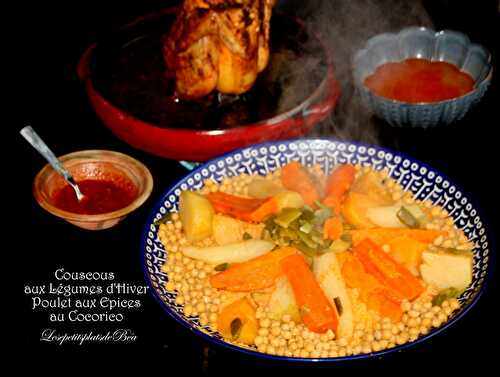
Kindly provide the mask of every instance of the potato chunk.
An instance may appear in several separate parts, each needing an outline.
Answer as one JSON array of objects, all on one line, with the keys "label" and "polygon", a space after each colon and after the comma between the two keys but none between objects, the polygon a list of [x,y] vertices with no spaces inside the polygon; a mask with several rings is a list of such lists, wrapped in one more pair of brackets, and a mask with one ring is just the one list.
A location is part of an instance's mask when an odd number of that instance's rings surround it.
[{"label": "potato chunk", "polygon": [[180,195],[179,213],[180,217],[186,237],[189,241],[198,241],[203,239],[212,235],[212,223],[214,214],[214,210],[209,200],[200,194],[190,191],[183,191]]}]

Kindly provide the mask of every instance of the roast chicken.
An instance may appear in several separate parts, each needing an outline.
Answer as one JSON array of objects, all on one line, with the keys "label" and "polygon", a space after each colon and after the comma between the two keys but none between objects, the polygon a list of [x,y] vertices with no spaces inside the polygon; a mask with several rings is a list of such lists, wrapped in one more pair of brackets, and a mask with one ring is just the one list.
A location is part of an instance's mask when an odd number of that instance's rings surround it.
[{"label": "roast chicken", "polygon": [[168,69],[175,77],[177,96],[184,99],[195,99],[205,96],[214,90],[227,94],[237,95],[248,91],[254,83],[258,74],[268,65],[269,55],[269,46],[270,24],[272,9],[275,0],[185,0],[171,29],[164,39],[163,46],[163,53]]}]

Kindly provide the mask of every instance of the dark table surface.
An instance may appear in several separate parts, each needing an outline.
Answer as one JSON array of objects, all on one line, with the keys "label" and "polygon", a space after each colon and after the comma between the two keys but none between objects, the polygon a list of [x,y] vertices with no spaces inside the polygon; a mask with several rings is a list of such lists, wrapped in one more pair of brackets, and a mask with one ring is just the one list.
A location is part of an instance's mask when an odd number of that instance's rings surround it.
[{"label": "dark table surface", "polygon": [[[16,288],[14,294],[19,302],[14,312],[22,351],[27,359],[43,363],[73,360],[103,360],[116,365],[126,362],[155,366],[168,373],[172,365],[180,365],[185,372],[195,375],[270,371],[277,368],[286,373],[309,373],[368,370],[460,371],[465,364],[488,369],[496,362],[493,358],[498,352],[497,342],[498,320],[494,304],[499,295],[496,276],[474,308],[455,325],[426,343],[396,354],[370,360],[322,365],[308,365],[265,362],[208,344],[171,320],[150,295],[143,298],[141,310],[129,313],[119,327],[131,329],[138,337],[136,342],[129,344],[58,345],[39,341],[40,333],[44,328],[59,327],[48,322],[46,312],[32,312],[29,297],[23,294],[23,285],[53,281],[53,271],[62,267],[69,271],[113,271],[119,280],[143,285],[144,280],[140,265],[140,237],[145,220],[154,204],[170,186],[187,172],[178,162],[155,157],[127,146],[103,126],[92,111],[75,73],[77,61],[84,48],[121,24],[141,14],[168,5],[169,1],[115,2],[91,1],[58,4],[33,2],[26,8],[16,10],[18,20],[13,58],[20,81],[13,102],[17,117],[10,130],[14,133],[8,142],[22,157],[18,162],[13,232],[3,237],[17,237],[14,266],[3,266],[15,276]],[[480,203],[491,225],[490,234],[498,233],[498,144],[495,130],[500,126],[499,107],[500,103],[498,74],[494,74],[493,82],[482,102],[457,124],[430,130],[395,129],[365,114],[353,119],[358,100],[350,85],[346,62],[351,54],[368,37],[379,32],[398,30],[404,26],[421,24],[462,31],[491,50],[496,71],[499,54],[498,34],[499,4],[495,1],[442,1],[423,2],[359,1],[302,2],[292,1],[279,3],[283,9],[313,21],[336,50],[336,64],[344,89],[342,100],[332,118],[318,127],[314,134],[376,143],[411,155],[440,170],[457,182]],[[97,232],[83,231],[48,214],[37,205],[31,193],[32,180],[45,161],[15,133],[26,124],[31,124],[58,155],[85,149],[109,149],[123,152],[138,159],[148,166],[154,176],[154,189],[150,198],[142,207],[113,229]],[[63,327],[69,331],[87,331],[95,329],[92,325],[79,324]],[[317,16],[324,22],[327,11],[330,22],[318,24]],[[27,362],[23,366],[37,366],[42,364]]]}]

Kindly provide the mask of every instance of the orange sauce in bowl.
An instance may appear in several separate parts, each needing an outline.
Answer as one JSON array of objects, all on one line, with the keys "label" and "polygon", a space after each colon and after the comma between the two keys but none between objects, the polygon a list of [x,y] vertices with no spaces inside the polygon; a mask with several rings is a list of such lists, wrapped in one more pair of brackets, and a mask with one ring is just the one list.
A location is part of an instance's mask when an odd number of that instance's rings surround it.
[{"label": "orange sauce in bowl", "polygon": [[413,103],[426,102],[435,102],[450,99],[461,96],[471,91],[474,86],[474,81],[471,76],[461,71],[454,65],[446,62],[432,61],[424,59],[408,59],[401,62],[394,62],[386,63],[378,67],[375,72],[367,77],[364,82],[367,87],[377,95],[387,98],[403,102]]}]

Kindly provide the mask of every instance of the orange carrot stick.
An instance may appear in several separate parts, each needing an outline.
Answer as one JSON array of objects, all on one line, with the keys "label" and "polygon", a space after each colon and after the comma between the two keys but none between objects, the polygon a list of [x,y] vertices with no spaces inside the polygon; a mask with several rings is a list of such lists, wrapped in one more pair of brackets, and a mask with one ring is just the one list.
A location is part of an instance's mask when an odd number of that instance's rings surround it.
[{"label": "orange carrot stick", "polygon": [[341,220],[337,217],[329,217],[325,222],[323,228],[323,236],[325,239],[336,240],[340,238],[343,233],[343,225]]},{"label": "orange carrot stick", "polygon": [[411,301],[425,291],[419,279],[412,275],[409,270],[404,267],[383,251],[380,247],[370,240],[366,239],[356,246],[353,250],[354,255],[358,257],[366,271],[371,274],[386,287],[398,295]]},{"label": "orange carrot stick", "polygon": [[324,333],[329,329],[336,330],[338,323],[338,314],[336,309],[331,305],[304,259],[301,255],[297,254],[284,258],[281,263],[283,269],[291,284],[295,298],[300,309],[303,322],[311,331],[318,333]]},{"label": "orange carrot stick", "polygon": [[289,190],[294,191],[300,194],[307,205],[312,206],[316,200],[319,200],[319,194],[315,184],[306,170],[298,161],[294,161],[282,167],[281,174],[281,181],[284,187]]},{"label": "orange carrot stick", "polygon": [[263,221],[265,217],[278,212],[278,206],[275,199],[271,197],[266,199],[246,198],[233,195],[221,192],[207,193],[207,197],[213,206],[216,212],[225,214],[245,221],[258,222]]},{"label": "orange carrot stick", "polygon": [[373,228],[369,229],[362,229],[349,231],[349,233],[352,237],[353,245],[357,245],[367,238],[371,240],[378,245],[382,246],[387,243],[398,237],[408,237],[424,243],[429,243],[439,236],[447,236],[448,232],[437,230],[414,229],[394,228]]},{"label": "orange carrot stick", "polygon": [[284,247],[248,261],[231,265],[228,269],[210,277],[210,282],[213,287],[216,288],[239,292],[247,292],[267,288],[273,285],[276,279],[283,274],[280,262],[284,258],[297,253],[296,249],[289,247]]},{"label": "orange carrot stick", "polygon": [[347,192],[348,192],[354,180],[356,170],[352,165],[346,164],[339,167],[332,172],[327,181],[325,192],[325,199],[323,200],[323,204],[333,209],[337,212],[340,212],[341,205]]}]

